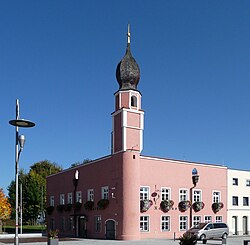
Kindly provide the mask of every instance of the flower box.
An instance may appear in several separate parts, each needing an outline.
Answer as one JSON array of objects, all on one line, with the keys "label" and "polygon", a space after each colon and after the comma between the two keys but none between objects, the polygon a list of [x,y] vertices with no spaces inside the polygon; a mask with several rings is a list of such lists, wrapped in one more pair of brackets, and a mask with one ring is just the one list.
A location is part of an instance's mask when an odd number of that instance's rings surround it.
[{"label": "flower box", "polygon": [[102,199],[98,201],[97,205],[99,209],[106,209],[109,204],[109,200],[107,199]]},{"label": "flower box", "polygon": [[178,207],[181,212],[185,212],[187,210],[191,207],[191,202],[189,201],[181,201],[180,203],[179,201]]},{"label": "flower box", "polygon": [[199,212],[200,211],[204,208],[205,204],[202,202],[196,201],[198,202],[194,202],[192,206],[195,212]]},{"label": "flower box", "polygon": [[92,201],[88,201],[84,204],[84,208],[89,211],[89,210],[93,210],[94,206],[94,202]]},{"label": "flower box", "polygon": [[144,199],[146,200],[141,200],[140,203],[140,208],[141,212],[146,212],[153,204],[152,200],[150,200]]},{"label": "flower box", "polygon": [[224,206],[225,205],[221,202],[216,202],[212,204],[212,209],[214,213],[216,213],[220,211]]},{"label": "flower box", "polygon": [[174,203],[172,200],[163,200],[162,202],[161,200],[160,207],[163,212],[167,212],[173,207]]}]

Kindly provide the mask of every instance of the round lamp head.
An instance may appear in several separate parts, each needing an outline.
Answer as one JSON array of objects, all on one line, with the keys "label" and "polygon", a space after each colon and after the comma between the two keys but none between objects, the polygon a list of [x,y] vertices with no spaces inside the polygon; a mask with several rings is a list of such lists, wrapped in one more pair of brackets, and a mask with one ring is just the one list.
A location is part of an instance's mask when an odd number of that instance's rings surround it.
[{"label": "round lamp head", "polygon": [[9,123],[14,126],[23,127],[34,127],[35,125],[35,123],[28,120],[23,119],[20,119],[16,120],[10,120]]}]

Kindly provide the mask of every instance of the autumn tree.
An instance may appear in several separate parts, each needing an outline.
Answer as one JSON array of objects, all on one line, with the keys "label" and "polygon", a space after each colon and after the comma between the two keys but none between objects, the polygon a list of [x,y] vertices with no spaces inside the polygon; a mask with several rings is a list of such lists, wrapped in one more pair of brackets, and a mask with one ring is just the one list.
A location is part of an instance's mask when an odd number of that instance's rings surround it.
[{"label": "autumn tree", "polygon": [[8,199],[5,195],[2,188],[0,190],[0,234],[2,231],[3,221],[9,218],[10,218],[11,208],[11,206]]}]

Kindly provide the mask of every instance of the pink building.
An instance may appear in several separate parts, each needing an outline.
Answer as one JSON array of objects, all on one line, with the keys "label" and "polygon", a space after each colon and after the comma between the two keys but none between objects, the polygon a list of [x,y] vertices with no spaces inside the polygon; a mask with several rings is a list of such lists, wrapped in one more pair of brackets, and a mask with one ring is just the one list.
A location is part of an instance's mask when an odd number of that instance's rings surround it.
[{"label": "pink building", "polygon": [[143,147],[144,112],[141,108],[141,94],[137,88],[140,77],[140,70],[130,51],[130,33],[128,32],[127,52],[117,67],[116,74],[120,89],[115,94],[115,110],[112,114],[112,154],[96,160],[89,163],[65,170],[47,178],[47,217],[48,229],[60,229],[60,235],[94,238],[130,240],[138,240],[148,238],[171,238],[178,237],[194,223],[214,221],[226,222],[227,212],[227,168],[223,166],[145,156],[141,155]]}]

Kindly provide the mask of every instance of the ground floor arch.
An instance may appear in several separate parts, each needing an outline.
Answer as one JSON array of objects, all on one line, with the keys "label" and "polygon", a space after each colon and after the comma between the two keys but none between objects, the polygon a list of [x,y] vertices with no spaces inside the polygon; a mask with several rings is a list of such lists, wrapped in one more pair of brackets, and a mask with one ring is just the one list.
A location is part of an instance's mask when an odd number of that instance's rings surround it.
[{"label": "ground floor arch", "polygon": [[111,240],[115,240],[116,238],[116,221],[112,219],[108,219],[110,220],[106,220],[105,225],[105,235],[106,239]]}]

